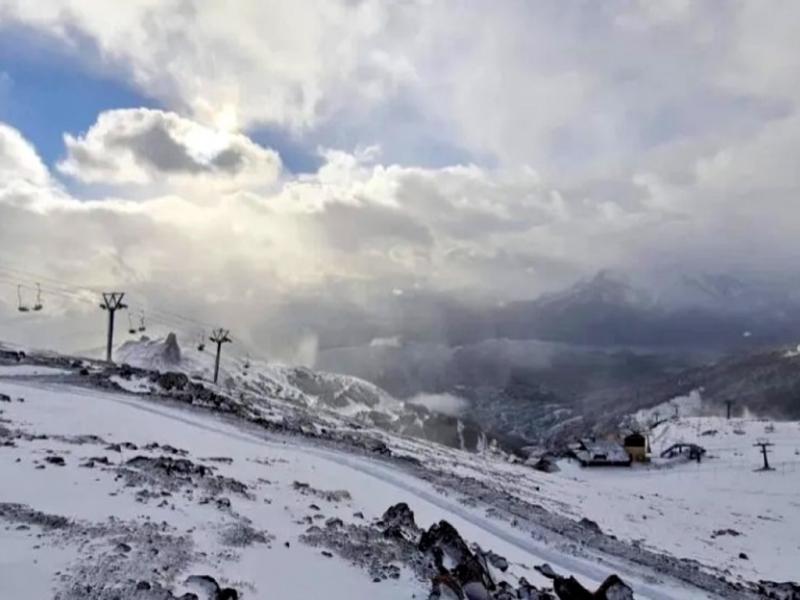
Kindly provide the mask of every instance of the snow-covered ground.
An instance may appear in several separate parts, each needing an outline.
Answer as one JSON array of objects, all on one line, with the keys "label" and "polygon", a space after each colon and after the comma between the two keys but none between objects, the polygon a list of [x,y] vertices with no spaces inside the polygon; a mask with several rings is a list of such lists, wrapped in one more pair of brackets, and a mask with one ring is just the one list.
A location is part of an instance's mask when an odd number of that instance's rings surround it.
[{"label": "snow-covered ground", "polygon": [[62,375],[70,373],[68,370],[45,366],[24,364],[22,365],[0,365],[0,377],[21,377],[32,376],[55,375]]},{"label": "snow-covered ground", "polygon": [[[307,516],[337,516],[351,520],[353,512],[361,510],[368,519],[376,516],[403,496],[402,490],[381,484],[372,477],[315,453],[303,452],[284,443],[268,441],[207,417],[183,414],[179,409],[149,406],[143,401],[110,394],[1,382],[0,392],[25,399],[24,403],[11,403],[2,415],[25,430],[47,435],[47,439],[18,443],[18,448],[3,448],[0,457],[0,479],[4,481],[2,501],[26,504],[40,511],[82,521],[98,523],[109,519],[165,521],[182,533],[194,529],[192,538],[197,557],[184,573],[209,573],[230,584],[242,582],[260,597],[297,598],[409,598],[409,591],[422,593],[424,586],[406,573],[399,579],[374,584],[368,574],[350,565],[324,557],[319,550],[296,542],[307,526],[302,520]],[[231,464],[203,460],[224,475],[244,482],[256,492],[253,499],[230,495],[231,511],[221,511],[213,504],[203,505],[177,494],[143,504],[137,500],[136,488],[126,488],[112,475],[77,466],[91,456],[107,457],[114,465],[138,455],[156,455],[141,448],[152,442],[187,450],[193,461],[200,457],[231,457]],[[48,598],[43,582],[53,580],[53,573],[64,571],[77,554],[41,542],[34,531],[14,532],[11,552],[0,552],[0,598]],[[272,541],[239,547],[218,542],[226,527],[236,523],[232,511],[250,520],[253,528],[266,533]],[[323,490],[347,489],[354,498],[340,503],[302,497],[291,485],[297,480]],[[110,443],[129,442],[137,446],[137,450],[108,451],[105,444],[77,444],[52,437],[67,434],[71,436],[98,435]],[[43,461],[49,454],[65,458],[66,467],[53,466]],[[434,518],[436,513],[421,502],[417,508],[420,517]],[[319,511],[308,508],[314,501],[321,507]],[[35,469],[33,462],[46,465],[44,469]]]},{"label": "snow-covered ground", "polygon": [[[679,440],[700,440],[711,454],[700,464],[612,470],[583,470],[562,461],[562,472],[546,475],[490,450],[480,455],[371,429],[369,435],[384,441],[394,458],[380,458],[300,436],[275,433],[207,411],[182,407],[152,396],[153,381],[135,377],[117,381],[126,393],[88,387],[50,370],[17,378],[13,369],[0,374],[0,392],[12,400],[0,404],[0,428],[16,432],[12,444],[0,448],[0,598],[40,599],[84,580],[101,579],[111,570],[134,581],[154,577],[142,553],[151,551],[155,531],[165,560],[155,579],[182,594],[189,574],[208,574],[250,598],[426,598],[431,585],[401,563],[393,576],[382,578],[346,559],[301,541],[311,526],[339,517],[346,525],[372,522],[397,501],[408,503],[423,529],[445,518],[468,540],[508,558],[510,580],[522,577],[543,589],[552,584],[532,567],[546,562],[592,589],[615,572],[634,588],[637,598],[665,599],[742,597],[679,564],[659,561],[660,552],[697,560],[706,572],[732,580],[795,579],[792,558],[798,556],[798,474],[792,470],[800,426],[782,422],[765,434],[766,423],[687,418],[666,423],[652,435],[655,449]],[[146,479],[148,464],[171,459],[192,461],[189,468],[202,468],[201,486],[187,486],[168,478]],[[775,472],[755,473],[759,460],[751,443],[762,435],[773,439]],[[3,516],[3,503],[15,503],[46,515],[67,517],[70,528],[50,527],[42,515]],[[596,522],[604,534],[577,522],[586,517]],[[347,428],[347,422],[325,418],[324,426]],[[699,435],[708,429],[717,429],[717,435]],[[281,414],[279,401],[269,409]]]},{"label": "snow-covered ground", "polygon": [[[701,462],[654,459],[651,465],[634,465],[632,469],[583,468],[566,459],[558,464],[563,470],[553,476],[565,481],[552,500],[554,507],[569,502],[569,512],[586,516],[616,535],[675,556],[695,559],[701,564],[715,567],[732,576],[748,580],[797,580],[800,561],[800,422],[771,422],[754,419],[726,419],[722,417],[682,417],[661,424],[652,432],[651,441],[654,457],[676,442],[695,443],[708,450]],[[773,443],[769,459],[774,471],[759,471],[763,464],[760,450],[753,445],[763,438]]]}]

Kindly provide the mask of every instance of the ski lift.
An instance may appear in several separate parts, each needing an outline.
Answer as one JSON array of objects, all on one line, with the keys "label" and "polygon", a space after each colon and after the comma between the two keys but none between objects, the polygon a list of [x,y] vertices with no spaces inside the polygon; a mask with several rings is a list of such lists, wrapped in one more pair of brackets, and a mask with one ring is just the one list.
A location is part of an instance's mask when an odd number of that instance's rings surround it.
[{"label": "ski lift", "polygon": [[30,308],[23,302],[22,293],[22,286],[20,283],[17,287],[18,301],[18,312],[29,312]]},{"label": "ski lift", "polygon": [[137,329],[134,327],[130,314],[128,314],[128,322],[129,326],[128,331],[130,335],[134,335],[137,333]]},{"label": "ski lift", "polygon": [[205,332],[201,331],[198,342],[197,346],[197,350],[200,352],[204,352],[205,348]]},{"label": "ski lift", "polygon": [[243,365],[243,368],[245,371],[249,369],[250,367],[250,359],[249,354],[248,354]]},{"label": "ski lift", "polygon": [[145,332],[146,330],[144,313],[143,310],[140,314],[139,324],[138,329],[139,332]]},{"label": "ski lift", "polygon": [[32,309],[37,312],[43,309],[41,289],[40,284],[36,282],[36,301]]}]

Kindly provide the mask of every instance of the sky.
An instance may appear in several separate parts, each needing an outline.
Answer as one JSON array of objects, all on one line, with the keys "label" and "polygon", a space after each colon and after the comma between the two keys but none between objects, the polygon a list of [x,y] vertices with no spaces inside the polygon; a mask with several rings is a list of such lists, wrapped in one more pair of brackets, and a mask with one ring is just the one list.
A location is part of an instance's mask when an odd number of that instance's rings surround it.
[{"label": "sky", "polygon": [[[680,273],[758,273],[793,281],[798,271],[800,116],[800,6],[792,0],[734,0],[560,0],[514,1],[352,0],[210,3],[197,0],[106,2],[90,0],[0,0],[0,338],[85,348],[103,341],[101,315],[89,290],[124,289],[135,306],[188,338],[215,324],[230,326],[244,346],[285,360],[311,363],[319,344],[365,344],[436,324],[437,315],[456,306],[477,309],[557,290],[602,269],[639,274],[654,283]],[[22,284],[23,302],[33,303],[34,281],[42,282],[48,309],[34,315],[17,314],[17,285]]]}]

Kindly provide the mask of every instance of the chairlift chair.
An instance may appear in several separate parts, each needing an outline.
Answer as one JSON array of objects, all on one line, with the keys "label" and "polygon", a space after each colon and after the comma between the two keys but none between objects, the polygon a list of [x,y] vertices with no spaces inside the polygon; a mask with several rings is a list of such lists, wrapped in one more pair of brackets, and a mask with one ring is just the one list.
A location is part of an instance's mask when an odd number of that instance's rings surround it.
[{"label": "chairlift chair", "polygon": [[146,330],[144,313],[142,312],[140,315],[140,317],[138,329],[139,332],[145,332]]},{"label": "chairlift chair", "polygon": [[22,286],[21,284],[17,286],[18,302],[18,312],[29,312],[30,308],[23,302],[22,295]]},{"label": "chairlift chair", "polygon": [[36,301],[32,309],[37,312],[43,309],[41,289],[40,284],[36,282]]},{"label": "chairlift chair", "polygon": [[200,333],[200,335],[199,340],[197,346],[197,350],[200,352],[204,352],[205,348],[205,335],[204,331]]},{"label": "chairlift chair", "polygon": [[128,331],[130,335],[134,335],[137,333],[137,329],[134,326],[132,322],[130,314],[128,314],[128,319],[129,327]]}]

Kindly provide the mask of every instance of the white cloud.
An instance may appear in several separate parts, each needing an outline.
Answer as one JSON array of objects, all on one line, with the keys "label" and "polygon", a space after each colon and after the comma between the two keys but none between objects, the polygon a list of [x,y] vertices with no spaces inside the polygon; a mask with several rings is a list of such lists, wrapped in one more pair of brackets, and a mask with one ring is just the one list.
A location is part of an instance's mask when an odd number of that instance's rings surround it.
[{"label": "white cloud", "polygon": [[261,185],[274,183],[280,171],[281,163],[277,154],[256,144],[244,135],[216,130],[169,112],[146,109],[125,109],[109,111],[100,114],[96,123],[82,136],[65,135],[67,157],[58,166],[60,171],[84,182],[115,184],[135,183],[140,184],[171,180],[204,179],[245,186]]},{"label": "white cloud", "polygon": [[434,412],[457,417],[465,412],[469,407],[469,402],[463,398],[446,393],[440,394],[418,394],[406,401],[412,404],[423,406]]},{"label": "white cloud", "polygon": [[7,125],[0,123],[0,185],[7,185],[15,181],[39,185],[49,185],[49,172],[30,143],[25,140],[19,132]]},{"label": "white cloud", "polygon": [[441,136],[448,146],[511,165],[532,164],[544,173],[605,175],[630,164],[639,170],[653,152],[680,141],[706,139],[720,148],[736,135],[796,106],[800,81],[796,35],[800,9],[792,0],[776,0],[767,11],[758,0],[706,3],[669,0],[654,2],[623,0],[589,4],[578,9],[557,1],[525,3],[384,2],[380,0],[270,1],[243,0],[231,11],[225,4],[140,0],[118,3],[78,0],[0,0],[0,13],[7,27],[18,22],[52,37],[82,60],[109,77],[120,77],[175,112],[220,130],[244,130],[263,123],[327,137],[327,141],[356,138],[354,143],[412,144],[420,138]]},{"label": "white cloud", "polygon": [[[616,1],[586,4],[579,11],[557,1],[481,4],[438,2],[240,2],[234,12],[219,4],[138,0],[124,3],[0,0],[3,28],[21,24],[53,38],[102,75],[123,78],[169,110],[122,110],[103,113],[86,133],[70,132],[60,171],[79,182],[95,184],[110,197],[90,201],[69,196],[24,139],[15,130],[0,126],[0,253],[81,282],[114,281],[130,283],[156,300],[189,295],[198,314],[245,326],[261,319],[265,331],[277,329],[276,304],[301,297],[316,307],[334,301],[381,311],[378,295],[412,304],[423,292],[474,304],[531,297],[598,268],[797,271],[798,178],[793,159],[800,151],[800,50],[796,34],[800,11],[796,2],[778,0],[767,11],[757,0],[716,3]],[[246,135],[259,122],[301,134],[300,143],[315,146],[321,135],[347,149],[323,149],[319,171],[295,177],[280,172],[280,157]],[[424,138],[433,132],[472,160],[435,168],[387,159],[396,144]],[[366,342],[395,332],[365,332]],[[313,330],[297,333],[316,340]]]},{"label": "white cloud", "polygon": [[353,2],[340,0],[321,3],[310,0],[287,2],[238,1],[233,11],[230,6],[215,3],[132,0],[121,6],[98,1],[70,0],[44,0],[33,3],[22,0],[2,0],[0,16],[46,31],[73,48],[87,53],[86,37],[96,45],[100,60],[110,72],[122,69],[146,93],[207,124],[221,128],[236,128],[259,122],[305,128],[317,121],[320,115],[333,113],[343,102],[379,100],[395,85],[413,75],[413,69],[404,59],[380,43],[380,36],[391,23],[392,6],[379,0]]}]

